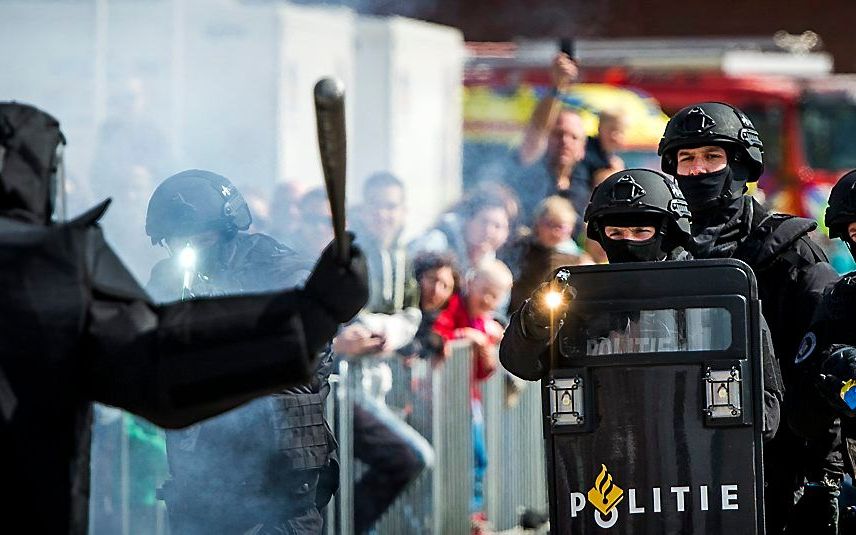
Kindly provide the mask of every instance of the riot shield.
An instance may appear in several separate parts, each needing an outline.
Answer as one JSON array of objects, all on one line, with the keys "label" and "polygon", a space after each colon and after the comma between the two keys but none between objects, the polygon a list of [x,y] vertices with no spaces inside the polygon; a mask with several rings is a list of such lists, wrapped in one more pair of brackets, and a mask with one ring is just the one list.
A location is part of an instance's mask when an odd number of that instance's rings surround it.
[{"label": "riot shield", "polygon": [[577,293],[556,342],[551,346],[552,372],[542,385],[551,516],[551,533],[580,535],[606,532],[630,534],[763,534],[762,389],[760,310],[754,274],[744,262],[728,259],[684,262],[635,263],[565,268]]}]

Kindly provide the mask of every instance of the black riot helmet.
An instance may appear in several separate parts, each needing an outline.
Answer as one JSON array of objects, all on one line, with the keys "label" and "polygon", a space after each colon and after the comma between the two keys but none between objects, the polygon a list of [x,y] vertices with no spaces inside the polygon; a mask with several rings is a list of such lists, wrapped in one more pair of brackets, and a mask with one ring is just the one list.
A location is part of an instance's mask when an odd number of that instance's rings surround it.
[{"label": "black riot helmet", "polygon": [[829,230],[830,238],[838,238],[845,242],[856,260],[856,250],[848,232],[848,227],[850,223],[856,222],[856,170],[847,173],[841,177],[831,191],[825,216],[825,225]]},{"label": "black riot helmet", "polygon": [[62,157],[65,140],[58,121],[47,113],[32,106],[15,102],[0,102],[0,212],[6,216],[41,224],[47,224],[64,219],[64,169]]},{"label": "black riot helmet", "polygon": [[249,209],[239,190],[224,176],[206,170],[187,170],[171,176],[163,181],[155,190],[149,202],[146,217],[146,232],[154,245],[171,236],[188,236],[214,230],[231,236],[238,231],[248,229],[252,221]]},{"label": "black riot helmet", "polygon": [[[601,244],[612,262],[625,261],[659,260],[669,255],[678,247],[685,247],[691,242],[690,215],[686,200],[674,180],[663,173],[647,169],[628,169],[611,174],[593,192],[583,220],[587,222],[587,236]],[[607,238],[604,230],[606,226],[654,226],[656,233],[650,241],[631,243]]]},{"label": "black riot helmet", "polygon": [[716,102],[704,102],[685,107],[679,111],[669,120],[658,148],[658,154],[661,158],[662,170],[670,175],[677,176],[677,165],[676,154],[679,148],[691,148],[712,145],[723,147],[728,152],[731,165],[738,162],[745,172],[745,177],[739,175],[738,182],[756,182],[764,171],[763,145],[758,133],[750,119],[740,110],[728,104]]}]

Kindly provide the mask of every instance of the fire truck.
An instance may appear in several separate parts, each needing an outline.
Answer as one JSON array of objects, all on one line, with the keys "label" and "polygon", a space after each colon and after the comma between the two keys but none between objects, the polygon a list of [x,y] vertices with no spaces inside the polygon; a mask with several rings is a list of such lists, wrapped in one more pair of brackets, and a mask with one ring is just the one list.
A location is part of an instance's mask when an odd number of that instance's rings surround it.
[{"label": "fire truck", "polygon": [[[856,167],[856,76],[832,74],[832,59],[827,53],[812,51],[817,35],[790,36],[786,34],[764,39],[624,40],[593,40],[576,42],[575,56],[581,71],[581,85],[623,90],[625,100],[642,99],[654,115],[660,107],[668,115],[691,103],[702,101],[724,101],[739,107],[749,115],[760,132],[765,145],[766,170],[757,187],[771,209],[817,219],[821,225],[830,188],[843,173]],[[553,41],[522,41],[511,43],[470,43],[465,79],[465,175],[475,156],[482,162],[488,145],[499,143],[513,144],[525,127],[531,109],[550,84],[549,65],[559,46]],[[639,133],[632,144],[630,156],[625,162],[658,167],[652,132]],[[506,113],[494,122],[493,138],[485,135],[485,103],[491,99],[517,110],[517,114]]]}]

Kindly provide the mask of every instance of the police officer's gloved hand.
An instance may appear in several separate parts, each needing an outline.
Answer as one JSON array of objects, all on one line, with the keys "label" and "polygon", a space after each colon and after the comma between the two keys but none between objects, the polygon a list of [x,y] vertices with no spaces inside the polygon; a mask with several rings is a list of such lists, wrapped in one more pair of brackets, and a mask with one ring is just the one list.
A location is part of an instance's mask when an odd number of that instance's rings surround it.
[{"label": "police officer's gloved hand", "polygon": [[852,417],[856,416],[856,350],[853,346],[833,345],[829,351],[829,355],[823,362],[820,369],[820,376],[818,387],[824,397],[840,414]]},{"label": "police officer's gloved hand", "polygon": [[354,317],[366,304],[369,296],[367,267],[365,258],[362,252],[353,242],[353,233],[348,233],[350,241],[350,261],[345,265],[339,260],[334,241],[325,248],[307,281],[304,289],[307,294],[317,300],[333,319],[340,323],[345,323]]},{"label": "police officer's gloved hand", "polygon": [[839,512],[838,497],[840,493],[842,474],[834,474],[830,473],[827,475],[809,474],[802,495],[789,516],[788,533],[794,533],[818,535],[838,535],[846,532],[839,531]]},{"label": "police officer's gloved hand", "polygon": [[548,340],[555,336],[561,326],[571,302],[576,295],[576,290],[568,284],[563,284],[554,280],[541,284],[524,304],[521,310],[521,317],[524,333],[527,338]]}]

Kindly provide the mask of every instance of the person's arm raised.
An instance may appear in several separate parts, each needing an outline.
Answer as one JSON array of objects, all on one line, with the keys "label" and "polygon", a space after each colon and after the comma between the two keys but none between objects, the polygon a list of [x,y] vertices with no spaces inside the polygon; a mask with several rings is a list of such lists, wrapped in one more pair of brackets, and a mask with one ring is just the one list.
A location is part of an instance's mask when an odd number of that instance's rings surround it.
[{"label": "person's arm raised", "polygon": [[542,157],[546,151],[549,134],[556,121],[562,105],[558,92],[568,89],[578,76],[578,68],[572,59],[564,53],[558,53],[552,63],[551,70],[552,88],[538,104],[531,117],[522,142],[518,150],[518,157],[522,165],[530,165]]}]

